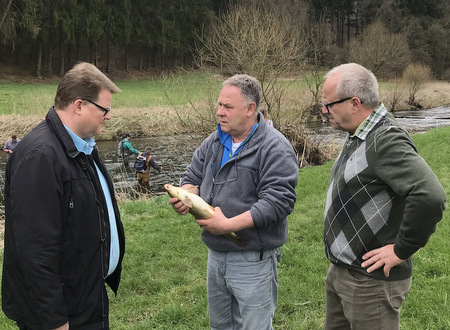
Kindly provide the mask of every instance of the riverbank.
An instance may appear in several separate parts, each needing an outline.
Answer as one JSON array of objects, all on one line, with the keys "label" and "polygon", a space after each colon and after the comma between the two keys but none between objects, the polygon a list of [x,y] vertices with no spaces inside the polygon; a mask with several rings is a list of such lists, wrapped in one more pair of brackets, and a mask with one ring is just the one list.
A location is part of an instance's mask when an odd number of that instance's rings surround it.
[{"label": "riverbank", "polygon": [[[145,80],[129,83],[125,81],[119,84],[123,91],[117,95],[118,101],[113,98],[113,108],[111,120],[106,122],[103,132],[96,140],[116,140],[126,132],[130,132],[136,136],[160,136],[194,132],[206,135],[215,128],[215,109],[216,95],[211,95],[211,89],[220,89],[220,85],[216,86],[217,81],[202,76],[182,77],[178,82],[163,80],[157,82]],[[45,117],[46,112],[53,101],[54,90],[46,85],[35,90],[36,84],[15,84],[11,92],[5,82],[0,82],[0,105],[4,113],[9,106],[15,109],[11,114],[0,114],[0,141],[6,141],[14,133],[20,138],[24,136]],[[442,81],[433,81],[426,84],[422,90],[417,93],[416,100],[425,108],[432,108],[444,105],[450,104],[450,84]],[[380,82],[380,98],[388,108],[397,99],[394,110],[409,110],[410,106],[406,103],[407,97],[405,90],[399,92],[390,82]],[[295,108],[299,115],[289,117],[300,118],[307,107],[310,93],[307,89],[300,90],[292,89],[286,97],[289,102],[298,104]],[[35,104],[39,108],[35,113],[30,110],[20,111],[21,105],[27,109],[34,109]],[[139,100],[141,94],[145,103]],[[201,99],[205,102],[194,101]]]}]

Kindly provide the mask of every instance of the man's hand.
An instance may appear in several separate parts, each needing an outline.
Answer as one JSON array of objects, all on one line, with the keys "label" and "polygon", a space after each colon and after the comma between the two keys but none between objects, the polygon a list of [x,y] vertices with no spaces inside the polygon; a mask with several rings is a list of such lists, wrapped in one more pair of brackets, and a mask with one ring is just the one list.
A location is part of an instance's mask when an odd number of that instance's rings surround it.
[{"label": "man's hand", "polygon": [[178,198],[173,197],[169,199],[169,205],[170,203],[175,211],[176,212],[181,215],[184,215],[188,213],[190,208],[180,201]]},{"label": "man's hand", "polygon": [[[187,214],[189,212],[190,208],[187,206],[177,198],[172,196],[169,200],[169,204],[171,204],[173,208],[178,214],[183,215]],[[181,187],[182,188],[188,190],[192,193],[199,195],[199,192],[198,187],[190,184],[186,184]]]},{"label": "man's hand", "polygon": [[207,219],[195,219],[196,222],[204,229],[210,232],[215,235],[222,235],[227,234],[239,231],[248,228],[255,227],[249,210],[236,216],[231,218],[227,218],[223,213],[219,207],[215,207],[215,212],[213,216]]},{"label": "man's hand", "polygon": [[367,268],[367,272],[370,273],[379,268],[383,266],[383,270],[385,275],[385,277],[389,277],[390,270],[395,266],[405,261],[399,258],[398,258],[394,251],[394,244],[390,244],[380,248],[372,250],[364,254],[362,258],[365,260],[361,265],[362,267]]},{"label": "man's hand", "polygon": [[207,219],[194,219],[203,229],[208,231],[215,235],[221,235],[228,234],[234,231],[229,227],[231,223],[227,217],[225,217],[220,208],[216,206],[215,211],[213,216]]}]

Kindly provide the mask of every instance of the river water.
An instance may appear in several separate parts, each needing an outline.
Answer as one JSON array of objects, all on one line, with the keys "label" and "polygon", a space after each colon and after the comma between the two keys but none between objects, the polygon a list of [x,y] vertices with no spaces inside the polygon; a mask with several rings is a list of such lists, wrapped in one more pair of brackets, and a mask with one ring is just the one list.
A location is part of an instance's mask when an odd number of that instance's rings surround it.
[{"label": "river water", "polygon": [[[450,106],[443,106],[435,108],[422,110],[416,110],[400,111],[394,112],[394,116],[396,117],[398,122],[412,134],[427,131],[431,129],[446,126],[450,126]],[[346,132],[333,130],[328,123],[318,123],[307,128],[310,131],[315,134],[315,140],[327,142],[327,141],[331,141],[335,143],[342,143],[347,136]]]},{"label": "river water", "polygon": [[[133,138],[131,141],[134,148],[141,151],[147,146],[152,147],[152,152],[153,158],[158,165],[162,166],[163,171],[160,175],[156,170],[151,170],[150,195],[157,195],[164,192],[163,185],[167,183],[178,185],[185,170],[188,165],[194,151],[200,144],[202,140],[201,136],[189,135],[170,135],[172,136]],[[395,116],[398,118],[399,123],[412,133],[422,132],[434,128],[445,126],[450,126],[450,107],[439,107],[434,109],[395,112]],[[118,141],[99,141],[98,146],[101,156],[105,162],[107,167],[111,174],[116,188],[120,189],[131,190],[137,188],[137,179],[134,171],[130,169],[125,171],[121,165],[121,161],[117,155],[116,150]],[[341,144],[347,133],[335,131],[326,123],[313,125],[307,128],[314,133],[314,138],[323,141],[330,141]],[[0,187],[1,185],[0,201],[3,193],[3,179],[6,156],[2,153],[0,161]],[[131,155],[130,164],[135,160]]]}]

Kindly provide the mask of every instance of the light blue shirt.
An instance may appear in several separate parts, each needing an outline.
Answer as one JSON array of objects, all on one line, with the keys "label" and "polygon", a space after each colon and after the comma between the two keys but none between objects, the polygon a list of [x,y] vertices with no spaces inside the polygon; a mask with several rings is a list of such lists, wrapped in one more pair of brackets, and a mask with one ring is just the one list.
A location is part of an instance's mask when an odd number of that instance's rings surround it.
[{"label": "light blue shirt", "polygon": [[[110,224],[111,240],[110,255],[108,275],[110,275],[116,268],[118,264],[119,259],[120,251],[117,227],[115,214],[114,210],[110,191],[106,180],[104,176],[95,162],[94,163],[96,168],[103,192],[107,206]],[[82,152],[90,156],[96,143],[93,138],[85,139],[81,138],[71,131],[68,127],[64,125],[64,126],[72,139],[78,151]]]}]

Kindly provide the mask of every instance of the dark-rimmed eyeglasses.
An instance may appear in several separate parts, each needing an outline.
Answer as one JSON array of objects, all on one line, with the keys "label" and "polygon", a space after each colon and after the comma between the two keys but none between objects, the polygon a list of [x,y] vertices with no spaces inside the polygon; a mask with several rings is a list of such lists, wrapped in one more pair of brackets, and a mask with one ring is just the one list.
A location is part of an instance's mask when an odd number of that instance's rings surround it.
[{"label": "dark-rimmed eyeglasses", "polygon": [[346,97],[348,98],[340,99],[340,100],[328,103],[325,103],[324,101],[323,105],[327,110],[328,113],[330,113],[329,107],[331,107],[336,104],[342,103],[353,98],[354,97]]},{"label": "dark-rimmed eyeglasses", "polygon": [[105,108],[88,99],[83,99],[81,100],[86,101],[94,105],[100,109],[100,110],[104,112],[103,116],[106,116],[109,111],[111,111],[111,108]]}]

